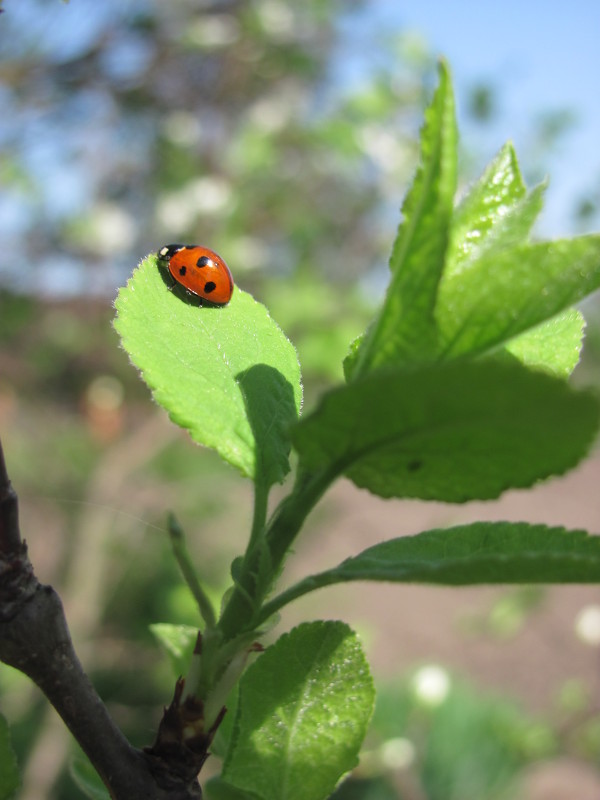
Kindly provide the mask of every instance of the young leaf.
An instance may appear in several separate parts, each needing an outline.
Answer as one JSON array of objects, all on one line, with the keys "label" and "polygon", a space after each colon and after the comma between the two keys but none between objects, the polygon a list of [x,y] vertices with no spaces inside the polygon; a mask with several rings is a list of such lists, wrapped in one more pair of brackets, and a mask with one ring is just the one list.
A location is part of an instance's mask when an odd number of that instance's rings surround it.
[{"label": "young leaf", "polygon": [[15,754],[12,748],[8,724],[2,715],[0,715],[0,800],[10,800],[20,785],[20,775]]},{"label": "young leaf", "polygon": [[[543,369],[566,378],[577,364],[582,342],[583,320],[582,315],[568,307],[600,284],[597,266],[600,262],[597,236],[565,243],[545,243],[549,253],[554,253],[556,244],[560,245],[563,260],[553,267],[543,251],[539,262],[523,263],[523,254],[531,228],[541,209],[545,185],[540,185],[527,195],[512,145],[507,144],[454,211],[451,237],[436,307],[436,322],[440,329],[440,356],[446,358],[468,353],[475,354],[500,345],[526,365]],[[571,272],[570,291],[563,291],[569,268]],[[512,316],[514,329],[506,329]],[[552,306],[543,300],[553,296]],[[583,273],[577,274],[583,262]]]},{"label": "young leaf", "polygon": [[439,85],[425,116],[425,123],[421,136],[421,163],[403,206],[403,220],[399,228],[390,259],[391,279],[382,309],[366,333],[353,348],[344,365],[347,378],[352,379],[375,367],[390,363],[410,363],[423,360],[436,347],[432,318],[446,251],[456,183],[456,147],[457,135],[453,92],[448,69],[442,61],[439,70]]},{"label": "young leaf", "polygon": [[[442,64],[439,87],[428,110],[421,143],[421,165],[405,201],[403,218],[391,257],[392,276],[382,309],[366,333],[353,342],[343,367],[348,381],[376,366],[432,363],[464,356],[479,356],[504,349],[523,363],[565,378],[577,363],[583,332],[569,307],[600,287],[600,236],[589,236],[566,241],[531,244],[527,240],[543,202],[544,183],[527,193],[511,143],[504,147],[453,212],[452,205],[455,180],[456,142],[452,93],[449,77]],[[558,337],[551,348],[546,346],[549,332]]]},{"label": "young leaf", "polygon": [[567,309],[600,287],[600,236],[589,235],[561,241],[519,244],[513,247],[489,246],[483,250],[469,268],[441,282],[436,317],[439,333],[440,358],[449,359],[468,354],[477,355],[498,347],[531,328]]},{"label": "young leaf", "polygon": [[297,419],[302,395],[298,359],[294,348],[261,304],[236,286],[229,305],[222,307],[200,306],[177,290],[169,292],[155,256],[148,256],[136,270],[125,288],[121,289],[115,305],[118,314],[114,324],[132,361],[140,370],[156,401],[167,410],[172,420],[188,430],[196,442],[215,449],[221,456],[245,475],[268,487],[284,478],[289,469],[288,425]]},{"label": "young leaf", "polygon": [[447,585],[550,583],[598,583],[600,579],[600,537],[583,531],[518,522],[478,522],[445,529],[434,529],[415,535],[388,540],[367,549],[358,555],[347,559],[332,569],[305,578],[268,603],[262,612],[266,615],[275,612],[291,601],[311,591],[337,583],[362,580],[408,583],[414,582]]},{"label": "young leaf", "polygon": [[501,242],[505,247],[525,240],[537,216],[541,210],[544,186],[537,187],[528,197],[519,169],[517,158],[511,143],[507,143],[489,165],[480,179],[471,188],[454,211],[444,273],[446,279],[467,269],[480,250],[492,242]]},{"label": "young leaf", "polygon": [[478,361],[426,366],[410,370],[378,371],[325,395],[316,410],[296,425],[291,434],[303,468],[348,476],[355,484],[383,497],[413,497],[454,502],[493,498],[509,487],[527,487],[539,479],[567,471],[586,454],[598,426],[599,402],[591,392],[573,390],[559,379],[525,369],[517,362]]},{"label": "young leaf", "polygon": [[357,638],[348,626],[340,622],[317,622],[303,624],[283,636],[248,669],[241,682],[236,724],[237,734],[223,767],[223,781],[266,800],[322,800],[330,795],[340,777],[357,764],[357,757],[373,708],[374,690],[367,663]]}]

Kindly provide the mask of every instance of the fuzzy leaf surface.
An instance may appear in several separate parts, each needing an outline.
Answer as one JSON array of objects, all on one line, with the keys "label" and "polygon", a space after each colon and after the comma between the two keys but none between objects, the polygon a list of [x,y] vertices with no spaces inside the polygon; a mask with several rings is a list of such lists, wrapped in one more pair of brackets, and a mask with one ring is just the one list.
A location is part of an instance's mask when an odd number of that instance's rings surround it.
[{"label": "fuzzy leaf surface", "polygon": [[460,273],[471,265],[481,250],[493,242],[505,247],[525,240],[537,216],[541,210],[544,186],[538,187],[528,195],[520,171],[515,151],[511,143],[507,143],[490,163],[479,180],[473,184],[453,212],[450,239],[444,272],[446,278]]},{"label": "fuzzy leaf surface", "polygon": [[303,468],[310,470],[326,470],[329,475],[346,475],[358,486],[384,497],[407,497],[454,502],[494,498],[508,488],[526,487],[543,478],[562,473],[575,465],[586,453],[598,428],[599,402],[593,392],[572,390],[565,382],[543,373],[530,371],[517,363],[489,361],[459,362],[403,370],[377,371],[325,395],[315,411],[296,425],[291,434]]},{"label": "fuzzy leaf surface", "polygon": [[331,794],[339,777],[356,765],[358,752],[365,734],[374,703],[374,689],[367,662],[357,638],[348,626],[340,622],[314,622],[301,625],[283,636],[248,669],[241,681],[235,736],[223,768],[223,781],[265,800],[323,800]]},{"label": "fuzzy leaf surface", "polygon": [[200,306],[177,289],[170,291],[155,256],[149,256],[138,267],[116,301],[117,317],[114,323],[124,348],[152,391],[155,400],[165,408],[174,422],[187,429],[196,442],[216,450],[220,456],[247,476],[267,486],[282,480],[289,470],[289,449],[288,426],[297,419],[302,395],[299,365],[295,349],[261,304],[236,286],[230,304],[223,307]]}]

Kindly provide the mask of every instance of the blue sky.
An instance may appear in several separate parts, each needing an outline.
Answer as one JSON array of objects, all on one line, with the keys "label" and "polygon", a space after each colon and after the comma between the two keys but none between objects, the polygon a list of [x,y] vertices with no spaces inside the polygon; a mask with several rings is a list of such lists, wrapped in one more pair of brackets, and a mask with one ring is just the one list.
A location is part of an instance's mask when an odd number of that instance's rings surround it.
[{"label": "blue sky", "polygon": [[[370,0],[351,30],[356,52],[370,27],[382,27],[386,30],[409,29],[421,34],[433,52],[447,57],[453,73],[459,108],[459,124],[468,137],[474,136],[481,151],[482,167],[505,140],[512,139],[523,160],[531,144],[532,119],[537,115],[548,110],[570,109],[576,114],[576,123],[547,163],[551,179],[546,206],[539,230],[547,236],[573,233],[572,209],[577,198],[600,184],[600,2],[596,0],[572,0],[568,3],[551,0],[505,0],[501,2],[484,2],[420,0],[402,3],[395,0]],[[499,113],[487,130],[476,136],[461,113],[461,98],[466,98],[469,89],[483,77],[498,89]],[[368,47],[362,52],[368,60]]]}]

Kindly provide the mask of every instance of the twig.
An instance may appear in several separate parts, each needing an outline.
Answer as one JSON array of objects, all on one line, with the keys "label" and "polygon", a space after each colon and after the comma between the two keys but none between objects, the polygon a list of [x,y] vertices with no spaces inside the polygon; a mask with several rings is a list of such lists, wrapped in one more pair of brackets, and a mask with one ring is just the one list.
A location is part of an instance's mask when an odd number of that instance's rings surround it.
[{"label": "twig", "polygon": [[42,586],[36,578],[19,530],[17,497],[10,483],[0,444],[0,660],[28,675],[40,688],[60,715],[106,785],[113,800],[196,800],[202,795],[196,776],[207,752],[198,753],[187,747],[184,741],[173,743],[172,753],[162,748],[146,751],[137,750],[127,740],[111,718],[88,678],[74,650],[60,598],[51,586]]},{"label": "twig", "polygon": [[22,555],[24,546],[21,540],[19,528],[17,496],[10,482],[7,471],[2,447],[0,442],[0,557],[6,557]]},{"label": "twig", "polygon": [[170,513],[168,517],[168,529],[174,554],[182,574],[196,601],[201,615],[208,629],[216,626],[216,618],[212,605],[199,580],[187,548],[183,530],[174,515]]}]

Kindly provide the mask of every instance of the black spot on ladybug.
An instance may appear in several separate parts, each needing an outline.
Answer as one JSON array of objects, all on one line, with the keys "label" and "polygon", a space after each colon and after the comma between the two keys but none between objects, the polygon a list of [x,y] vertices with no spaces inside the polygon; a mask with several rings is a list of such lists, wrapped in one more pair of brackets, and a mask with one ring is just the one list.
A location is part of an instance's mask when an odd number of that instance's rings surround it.
[{"label": "black spot on ladybug", "polygon": [[216,284],[214,282],[210,281],[204,285],[204,289],[203,290],[205,294],[209,294],[213,292],[216,288]]},{"label": "black spot on ladybug", "polygon": [[415,472],[422,468],[423,464],[422,460],[418,459],[414,459],[407,464],[407,470],[410,472]]},{"label": "black spot on ladybug", "polygon": [[206,256],[202,256],[197,260],[196,264],[198,268],[200,268],[208,266],[212,264],[212,260],[208,257]]},{"label": "black spot on ladybug", "polygon": [[185,276],[187,269],[185,266],[181,266],[178,271],[181,276]]}]

